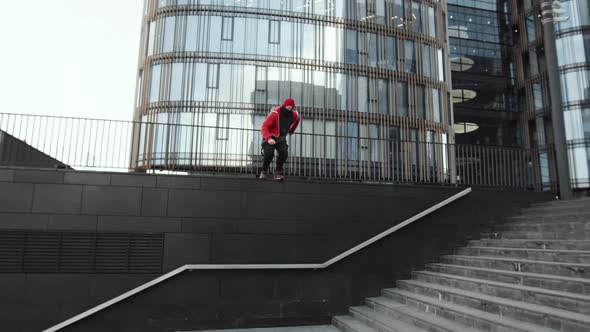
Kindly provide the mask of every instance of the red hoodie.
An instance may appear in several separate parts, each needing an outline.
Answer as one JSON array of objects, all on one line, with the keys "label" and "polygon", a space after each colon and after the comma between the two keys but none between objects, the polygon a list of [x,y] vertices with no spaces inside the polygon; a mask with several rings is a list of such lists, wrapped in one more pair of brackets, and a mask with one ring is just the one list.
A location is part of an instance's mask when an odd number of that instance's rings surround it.
[{"label": "red hoodie", "polygon": [[[261,131],[263,138],[267,141],[273,137],[279,137],[279,122],[281,109],[281,105],[273,108],[266,118],[261,127]],[[293,134],[300,122],[300,117],[297,111],[293,110],[293,116],[291,124],[289,130],[289,134]]]}]

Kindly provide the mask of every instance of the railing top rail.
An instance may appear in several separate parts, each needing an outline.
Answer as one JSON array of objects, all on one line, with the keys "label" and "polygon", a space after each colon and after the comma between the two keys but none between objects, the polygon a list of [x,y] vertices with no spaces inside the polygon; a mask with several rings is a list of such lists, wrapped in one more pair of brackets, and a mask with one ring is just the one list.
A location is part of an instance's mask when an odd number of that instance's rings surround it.
[{"label": "railing top rail", "polygon": [[185,271],[200,270],[272,270],[319,269],[324,269],[350,256],[389,235],[409,225],[419,219],[445,206],[458,199],[471,193],[472,189],[468,188],[456,194],[409,218],[404,221],[340,254],[322,263],[312,264],[190,264],[184,265],[157,278],[99,305],[45,330],[42,332],[53,332],[58,331],[98,312],[145,290],[177,275]]},{"label": "railing top rail", "polygon": [[[200,124],[193,124],[183,123],[172,118],[168,121],[163,122],[157,121],[120,120],[76,117],[48,115],[40,114],[28,114],[8,113],[0,112],[0,121],[8,121],[12,118],[20,117],[21,119],[36,118],[47,120],[62,121],[87,121],[91,123],[101,122],[113,124],[124,124],[130,126],[140,125],[143,126],[163,126],[171,128],[193,128],[213,130],[226,130],[248,132],[255,134],[259,133],[260,129],[256,127],[249,128],[225,126]],[[426,144],[431,144],[434,146],[453,146],[460,148],[475,147],[481,149],[486,149],[495,148],[505,150],[509,150],[530,151],[531,149],[520,147],[484,144],[459,144],[447,143],[424,140],[411,140],[398,138],[398,139],[379,137],[372,137],[367,134],[363,135],[332,134],[322,133],[309,133],[298,131],[296,135],[303,137],[313,137],[335,139],[359,139],[377,142],[388,142]],[[584,142],[584,140],[569,140],[569,144]],[[73,127],[72,129],[81,129]]]}]

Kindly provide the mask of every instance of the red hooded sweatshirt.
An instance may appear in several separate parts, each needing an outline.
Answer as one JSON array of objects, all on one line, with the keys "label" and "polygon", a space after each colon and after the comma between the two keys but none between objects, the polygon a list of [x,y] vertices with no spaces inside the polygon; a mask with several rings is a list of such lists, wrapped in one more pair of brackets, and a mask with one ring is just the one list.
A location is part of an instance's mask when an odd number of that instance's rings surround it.
[{"label": "red hooded sweatshirt", "polygon": [[[271,111],[266,118],[261,127],[261,133],[265,141],[267,141],[273,137],[279,137],[280,133],[279,123],[280,119],[281,106],[275,106]],[[293,134],[300,122],[300,117],[297,111],[293,110],[293,116],[289,130],[289,134]]]}]

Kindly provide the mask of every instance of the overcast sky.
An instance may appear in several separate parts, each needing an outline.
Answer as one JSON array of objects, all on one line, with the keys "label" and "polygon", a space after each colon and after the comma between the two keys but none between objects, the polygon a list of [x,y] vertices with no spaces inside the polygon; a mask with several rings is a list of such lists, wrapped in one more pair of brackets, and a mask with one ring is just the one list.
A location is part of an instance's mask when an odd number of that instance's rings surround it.
[{"label": "overcast sky", "polygon": [[126,120],[131,120],[133,111],[143,0],[19,0],[15,1],[3,1],[0,23],[0,113],[40,114]]}]

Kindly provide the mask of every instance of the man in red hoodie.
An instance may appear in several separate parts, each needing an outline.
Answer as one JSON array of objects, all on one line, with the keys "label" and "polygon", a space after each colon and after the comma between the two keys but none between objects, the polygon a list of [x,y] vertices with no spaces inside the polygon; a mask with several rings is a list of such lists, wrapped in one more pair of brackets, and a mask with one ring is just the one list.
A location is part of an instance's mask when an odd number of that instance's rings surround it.
[{"label": "man in red hoodie", "polygon": [[261,133],[263,137],[262,149],[264,154],[262,171],[259,176],[260,180],[266,178],[270,164],[273,160],[275,148],[279,155],[276,162],[275,180],[284,180],[283,170],[283,166],[288,156],[288,146],[286,140],[287,134],[293,134],[300,122],[300,117],[297,111],[294,110],[295,104],[293,99],[289,98],[284,101],[283,106],[278,106],[273,108],[266,118],[261,127]]}]

